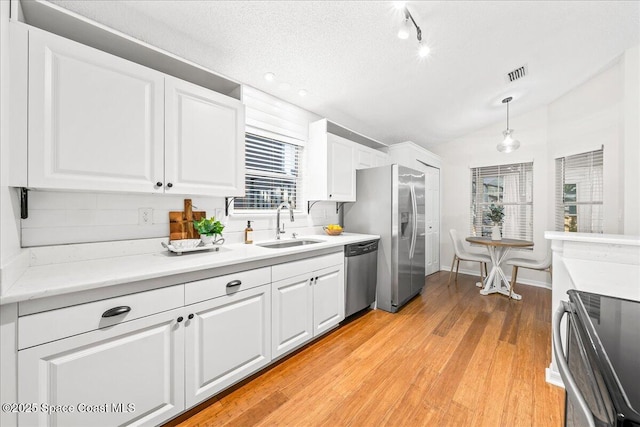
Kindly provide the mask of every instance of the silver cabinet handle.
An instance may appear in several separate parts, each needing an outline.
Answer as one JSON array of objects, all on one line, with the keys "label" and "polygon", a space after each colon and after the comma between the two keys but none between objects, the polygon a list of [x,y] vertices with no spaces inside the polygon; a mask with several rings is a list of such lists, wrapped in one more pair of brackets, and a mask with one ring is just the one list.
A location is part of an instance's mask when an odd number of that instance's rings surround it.
[{"label": "silver cabinet handle", "polygon": [[114,317],[128,312],[132,309],[128,306],[119,306],[106,310],[102,315],[102,317],[105,318]]},{"label": "silver cabinet handle", "polygon": [[243,283],[239,280],[235,280],[228,282],[226,285],[227,288],[236,287],[234,286],[239,286]]},{"label": "silver cabinet handle", "polygon": [[569,370],[562,345],[561,336],[561,321],[566,312],[570,312],[570,306],[568,302],[562,301],[554,315],[552,336],[553,340],[553,348],[559,372],[563,380],[568,397],[579,406],[580,410],[583,412],[588,423],[589,427],[595,427],[593,416],[586,402],[580,392]]}]

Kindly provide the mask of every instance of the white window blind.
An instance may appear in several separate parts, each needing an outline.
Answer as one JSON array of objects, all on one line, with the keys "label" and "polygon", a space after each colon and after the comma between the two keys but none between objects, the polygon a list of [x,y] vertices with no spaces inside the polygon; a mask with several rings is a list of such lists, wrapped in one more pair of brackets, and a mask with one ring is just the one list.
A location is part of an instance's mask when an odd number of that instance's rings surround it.
[{"label": "white window blind", "polygon": [[533,162],[471,168],[471,213],[470,230],[473,236],[491,236],[492,222],[485,217],[489,211],[489,206],[493,204],[504,207],[504,217],[501,231],[503,237],[528,240],[532,240],[533,236]]},{"label": "white window blind", "polygon": [[557,231],[596,233],[603,233],[603,149],[556,159],[556,194],[555,227]]},{"label": "white window blind", "polygon": [[234,199],[234,211],[239,212],[246,211],[275,210],[282,201],[290,201],[294,209],[298,208],[301,202],[302,176],[300,166],[303,147],[269,138],[247,133],[245,149],[246,174],[245,183],[245,197],[238,197]]}]

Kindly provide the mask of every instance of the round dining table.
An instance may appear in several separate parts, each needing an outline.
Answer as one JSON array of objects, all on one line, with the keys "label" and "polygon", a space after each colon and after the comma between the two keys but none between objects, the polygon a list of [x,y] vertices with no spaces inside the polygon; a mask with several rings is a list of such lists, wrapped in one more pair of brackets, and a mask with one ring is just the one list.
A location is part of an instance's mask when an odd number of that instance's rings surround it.
[{"label": "round dining table", "polygon": [[522,248],[533,247],[534,243],[531,241],[504,238],[500,240],[493,240],[489,237],[470,236],[466,238],[466,241],[472,244],[476,244],[485,246],[489,253],[492,263],[492,267],[485,281],[475,283],[479,287],[484,287],[479,291],[483,295],[487,295],[495,293],[500,293],[516,300],[522,300],[521,295],[514,293],[508,280],[500,265],[507,257],[511,248]]}]

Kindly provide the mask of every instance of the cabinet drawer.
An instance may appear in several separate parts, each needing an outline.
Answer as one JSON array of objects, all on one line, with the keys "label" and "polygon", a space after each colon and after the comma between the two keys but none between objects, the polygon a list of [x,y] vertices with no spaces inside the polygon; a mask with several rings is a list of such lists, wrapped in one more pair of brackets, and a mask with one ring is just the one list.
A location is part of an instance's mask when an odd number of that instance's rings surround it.
[{"label": "cabinet drawer", "polygon": [[337,253],[310,258],[272,266],[272,281],[274,282],[299,275],[308,273],[317,270],[344,263],[344,256],[343,252],[337,252]]},{"label": "cabinet drawer", "polygon": [[[128,321],[183,306],[184,302],[184,290],[183,285],[177,285],[88,303],[30,315],[19,317],[18,322],[18,348],[22,349],[33,346]],[[108,317],[102,317],[109,309],[115,309],[121,307],[129,307],[128,311]]]},{"label": "cabinet drawer", "polygon": [[255,269],[212,278],[187,283],[185,286],[185,304],[187,305],[200,302],[208,299],[215,298],[269,283],[271,282],[271,267],[265,267],[263,268]]}]

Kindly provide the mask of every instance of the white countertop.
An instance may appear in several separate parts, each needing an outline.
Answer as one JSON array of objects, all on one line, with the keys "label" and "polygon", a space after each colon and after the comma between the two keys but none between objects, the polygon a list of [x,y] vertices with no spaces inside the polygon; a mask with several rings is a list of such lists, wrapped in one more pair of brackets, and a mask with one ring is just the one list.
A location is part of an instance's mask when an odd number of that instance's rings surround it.
[{"label": "white countertop", "polygon": [[556,240],[580,242],[586,242],[600,244],[612,244],[623,245],[640,246],[640,236],[613,234],[582,233],[554,231],[545,231],[544,235],[547,240]]},{"label": "white countertop", "polygon": [[306,253],[313,257],[312,252],[380,238],[376,235],[344,233],[339,236],[317,235],[299,236],[298,240],[307,238],[322,241],[321,243],[278,249],[260,247],[255,244],[224,244],[219,252],[212,251],[185,253],[181,255],[173,254],[159,247],[157,253],[116,257],[29,267],[25,272],[4,294],[0,295],[0,305],[4,304],[89,290],[179,274],[271,259],[278,260],[274,263],[286,262],[288,257]]}]

